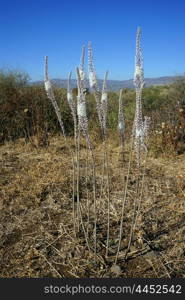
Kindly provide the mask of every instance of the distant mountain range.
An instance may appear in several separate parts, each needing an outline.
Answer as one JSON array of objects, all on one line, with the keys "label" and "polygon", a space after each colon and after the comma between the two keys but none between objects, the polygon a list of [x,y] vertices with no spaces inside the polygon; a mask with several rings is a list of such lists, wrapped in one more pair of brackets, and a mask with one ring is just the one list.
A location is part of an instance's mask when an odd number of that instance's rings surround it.
[{"label": "distant mountain range", "polygon": [[[149,78],[145,78],[145,86],[147,87],[151,86],[168,85],[172,83],[178,79],[179,78],[185,76],[164,76],[166,77]],[[133,79],[128,79],[130,80],[117,81],[119,80],[108,80],[107,82],[107,86],[109,91],[114,91],[118,90],[122,88],[128,88],[133,89],[134,87],[133,83]],[[67,88],[67,81],[65,78],[64,80],[60,79],[53,79],[51,80],[54,85],[61,88]],[[77,86],[76,79],[72,79],[71,82],[71,88],[76,88]],[[100,89],[102,86],[103,82],[104,81],[100,79],[98,81]],[[36,81],[31,84],[43,84],[43,82],[41,81]]]}]

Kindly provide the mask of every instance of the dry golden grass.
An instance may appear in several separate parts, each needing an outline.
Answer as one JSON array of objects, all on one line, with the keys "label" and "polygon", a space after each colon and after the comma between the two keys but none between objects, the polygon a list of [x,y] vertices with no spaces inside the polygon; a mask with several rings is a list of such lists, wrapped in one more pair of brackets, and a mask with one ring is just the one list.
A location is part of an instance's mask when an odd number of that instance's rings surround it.
[{"label": "dry golden grass", "polygon": [[[30,144],[25,144],[23,140],[13,143],[8,143],[0,147],[0,168],[1,172],[0,183],[1,190],[0,199],[0,277],[141,277],[185,277],[185,179],[185,154],[168,159],[163,157],[155,158],[150,154],[147,162],[144,192],[138,226],[134,233],[134,239],[127,261],[124,260],[125,251],[127,246],[136,184],[136,177],[133,165],[129,181],[128,194],[123,225],[123,237],[117,264],[120,268],[115,269],[113,266],[117,249],[123,190],[119,154],[119,148],[114,140],[109,142],[109,160],[111,179],[110,189],[111,195],[111,221],[109,258],[105,258],[106,244],[106,196],[104,192],[100,200],[101,173],[102,167],[102,147],[97,141],[95,148],[97,175],[98,201],[97,244],[97,256],[95,260],[93,253],[88,250],[82,229],[75,238],[73,230],[72,203],[72,177],[73,171],[69,154],[61,137],[56,137],[51,139],[49,148],[35,148]],[[87,194],[91,202],[93,192],[91,176],[85,176],[86,155],[85,144],[81,144],[81,170],[80,193],[81,203],[84,213],[86,209],[86,202]],[[93,247],[91,216],[89,225],[85,212],[82,219],[89,232],[89,244]],[[74,147],[72,139],[68,139],[70,145]]]}]

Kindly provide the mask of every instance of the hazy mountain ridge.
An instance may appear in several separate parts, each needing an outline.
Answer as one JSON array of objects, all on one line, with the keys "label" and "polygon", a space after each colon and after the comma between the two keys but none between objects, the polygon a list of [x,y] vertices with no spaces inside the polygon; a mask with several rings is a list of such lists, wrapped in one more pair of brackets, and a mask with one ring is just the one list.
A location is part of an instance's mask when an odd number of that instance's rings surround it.
[{"label": "hazy mountain ridge", "polygon": [[[162,76],[164,77],[150,78],[145,78],[145,86],[147,87],[151,86],[166,85],[170,84],[177,80],[179,78],[185,76]],[[118,89],[125,88],[130,88],[130,89],[134,88],[133,81],[133,79],[128,79],[130,80],[125,80],[121,81],[117,80],[108,80],[107,83],[108,90],[113,91],[120,90]],[[51,80],[54,85],[61,88],[67,88],[67,79],[53,79]],[[72,79],[71,82],[71,88],[76,88],[77,86],[76,79]],[[100,79],[98,81],[100,89],[102,87],[103,81],[104,80]],[[43,84],[43,81],[36,81],[32,83],[35,84]],[[88,82],[87,80],[87,84],[88,86]]]}]

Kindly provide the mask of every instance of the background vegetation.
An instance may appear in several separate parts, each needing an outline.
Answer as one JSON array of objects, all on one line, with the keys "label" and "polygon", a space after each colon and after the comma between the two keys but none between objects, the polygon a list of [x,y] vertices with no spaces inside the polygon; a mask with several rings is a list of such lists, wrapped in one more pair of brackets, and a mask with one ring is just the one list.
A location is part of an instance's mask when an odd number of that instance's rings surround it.
[{"label": "background vegetation", "polygon": [[[48,143],[48,136],[61,132],[52,105],[46,95],[43,85],[31,85],[28,74],[17,72],[8,72],[0,71],[0,105],[1,109],[0,128],[0,142],[3,143],[10,140],[13,141],[20,138],[24,138],[26,142],[31,142],[41,146],[46,146]],[[152,144],[151,146],[157,153],[168,149],[173,150],[180,154],[185,150],[185,78],[182,77],[172,84],[167,86],[156,86],[146,87],[143,92],[143,101],[144,115],[150,116],[152,121],[151,128]],[[54,92],[61,109],[67,135],[73,135],[73,123],[69,107],[66,98],[67,89],[55,87]],[[133,122],[135,107],[135,91],[130,89],[124,89],[124,96],[125,117],[126,125],[126,135],[127,137]],[[116,131],[118,119],[118,92],[109,92],[108,119],[108,127],[110,133]],[[97,118],[95,101],[93,95],[88,92],[87,99],[87,109],[90,129],[96,132],[98,123]],[[77,89],[73,89],[74,96],[77,94]],[[32,137],[36,138],[37,142]]]}]

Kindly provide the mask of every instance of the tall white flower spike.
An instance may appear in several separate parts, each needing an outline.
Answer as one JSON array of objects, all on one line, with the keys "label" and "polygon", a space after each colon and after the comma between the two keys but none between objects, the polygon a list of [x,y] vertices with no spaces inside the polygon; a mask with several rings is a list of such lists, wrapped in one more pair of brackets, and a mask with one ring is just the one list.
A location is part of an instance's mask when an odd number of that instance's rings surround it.
[{"label": "tall white flower spike", "polygon": [[107,88],[107,83],[108,71],[106,71],[103,83],[101,98],[101,104],[100,102],[101,108],[102,125],[104,133],[105,134],[106,134],[106,130],[107,114],[108,97]]},{"label": "tall white flower spike", "polygon": [[123,105],[122,94],[123,90],[121,88],[119,96],[119,104],[118,119],[118,129],[120,133],[120,134],[124,135],[125,129],[125,122],[124,118]]},{"label": "tall white flower spike", "polygon": [[89,42],[88,45],[88,60],[89,76],[89,84],[91,89],[93,89],[98,90],[98,86],[96,74],[94,65],[93,60],[93,54],[91,42]]},{"label": "tall white flower spike", "polygon": [[75,101],[73,97],[71,86],[71,78],[72,72],[70,72],[68,78],[67,94],[67,99],[69,106],[71,110],[71,113],[73,117],[74,122],[76,125],[76,106]]},{"label": "tall white flower spike", "polygon": [[84,66],[85,52],[85,46],[82,46],[82,51],[80,64],[79,68],[79,72],[81,80],[83,81],[85,77],[84,72]]},{"label": "tall white flower spike", "polygon": [[147,150],[145,144],[145,139],[148,133],[149,125],[149,120],[146,116],[145,118],[145,122],[143,122],[142,111],[142,100],[141,102],[142,94],[142,90],[144,86],[144,77],[143,60],[140,42],[141,42],[141,29],[139,28],[137,29],[136,44],[136,48],[135,65],[134,82],[136,93],[136,104],[135,117],[133,127],[133,131],[137,161],[138,165],[140,165],[141,161],[141,157],[142,151],[143,149]]},{"label": "tall white flower spike", "polygon": [[134,82],[136,89],[137,89],[141,90],[143,88],[144,84],[144,77],[143,60],[141,46],[141,29],[139,26],[137,30],[136,43],[136,48],[135,65]]},{"label": "tall white flower spike", "polygon": [[96,104],[97,112],[100,124],[100,126],[103,132],[102,116],[101,109],[101,92],[99,91],[98,82],[94,65],[93,60],[93,54],[91,42],[89,42],[88,45],[88,63],[89,81],[89,85],[92,90],[93,91],[96,102]]},{"label": "tall white flower spike", "polygon": [[70,83],[71,79],[72,72],[70,72],[68,76],[68,80],[67,93],[67,98],[70,108],[72,105],[73,101],[73,97]]},{"label": "tall white flower spike", "polygon": [[54,95],[52,85],[48,75],[48,56],[45,56],[45,65],[44,69],[45,77],[44,81],[45,87],[46,92],[48,97],[51,101],[58,119],[63,135],[65,136],[65,131],[62,119],[60,110],[57,102]]},{"label": "tall white flower spike", "polygon": [[80,77],[83,90],[85,93],[87,83],[86,82],[86,76],[84,68],[85,54],[85,46],[82,46],[82,52],[81,56],[80,65],[78,69],[79,69],[79,73]]},{"label": "tall white flower spike", "polygon": [[88,123],[86,111],[86,107],[85,96],[83,92],[83,86],[82,81],[80,77],[79,68],[76,68],[77,76],[78,93],[77,100],[77,112],[79,127],[86,133],[88,129]]}]

